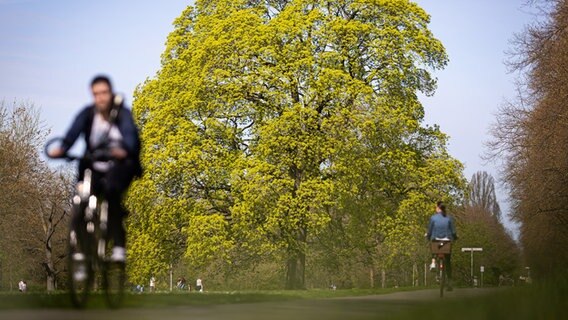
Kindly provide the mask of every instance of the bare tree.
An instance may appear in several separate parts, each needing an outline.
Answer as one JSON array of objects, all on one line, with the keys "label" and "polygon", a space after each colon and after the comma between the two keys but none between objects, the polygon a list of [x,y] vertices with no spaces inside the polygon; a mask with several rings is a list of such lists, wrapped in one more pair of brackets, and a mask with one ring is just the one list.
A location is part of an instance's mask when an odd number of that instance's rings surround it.
[{"label": "bare tree", "polygon": [[466,203],[471,207],[477,207],[489,213],[495,218],[500,219],[501,217],[501,210],[496,197],[495,188],[495,182],[493,176],[484,171],[479,171],[474,174],[469,184],[469,196]]},{"label": "bare tree", "polygon": [[564,0],[537,1],[543,17],[536,23],[528,27],[524,33],[517,36],[514,43],[513,58],[510,59],[510,68],[520,73],[517,101],[503,106],[497,116],[497,121],[492,130],[494,139],[489,145],[494,157],[503,156],[505,163],[503,179],[510,188],[510,196],[513,201],[512,217],[521,224],[520,235],[527,261],[537,276],[548,276],[564,270],[568,265],[568,253],[565,249],[568,244],[568,154],[566,150],[568,143],[568,57],[568,1]]},{"label": "bare tree", "polygon": [[66,186],[70,185],[70,178],[62,174],[57,175],[51,172],[45,172],[45,179],[42,184],[44,185],[41,189],[36,200],[37,204],[36,216],[41,225],[40,241],[44,247],[45,260],[42,264],[45,270],[47,290],[50,291],[56,289],[56,277],[62,271],[57,268],[63,261],[65,255],[67,222],[69,215],[69,208],[66,204],[70,198],[70,194]]},{"label": "bare tree", "polygon": [[0,213],[4,217],[0,221],[0,228],[6,232],[0,233],[0,245],[2,250],[0,274],[8,273],[8,278],[0,277],[0,283],[8,281],[10,285],[19,278],[25,278],[37,281],[47,281],[47,290],[53,290],[56,286],[56,279],[65,251],[65,240],[69,193],[67,186],[69,179],[49,168],[38,154],[47,131],[42,127],[37,110],[29,103],[19,103],[15,102],[11,105],[1,100],[0,108]]}]

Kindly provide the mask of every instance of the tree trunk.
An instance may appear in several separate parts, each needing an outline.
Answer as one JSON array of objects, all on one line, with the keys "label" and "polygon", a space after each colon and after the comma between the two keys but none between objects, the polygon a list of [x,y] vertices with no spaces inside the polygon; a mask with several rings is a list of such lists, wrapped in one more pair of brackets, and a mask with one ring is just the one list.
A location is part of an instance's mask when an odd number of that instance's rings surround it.
[{"label": "tree trunk", "polygon": [[288,290],[305,289],[305,253],[298,253],[297,255],[292,257],[288,258],[287,265],[286,288]]},{"label": "tree trunk", "polygon": [[419,285],[419,278],[418,267],[416,263],[413,264],[412,275],[412,286],[415,287]]},{"label": "tree trunk", "polygon": [[54,266],[53,257],[52,237],[55,231],[53,217],[56,211],[52,206],[50,214],[46,220],[42,219],[44,225],[45,237],[45,259],[44,265],[46,272],[46,288],[48,292],[55,291],[55,283],[56,271]]},{"label": "tree trunk", "polygon": [[[285,288],[288,290],[301,289],[305,289],[305,263],[306,257],[305,253],[303,249],[294,249],[289,255],[287,262],[286,283]],[[299,247],[303,248],[306,241],[306,230],[301,230],[298,235],[297,239],[300,245]]]},{"label": "tree trunk", "polygon": [[50,292],[54,291],[55,289],[55,277],[50,275],[48,275],[47,280],[47,291]]},{"label": "tree trunk", "polygon": [[[295,239],[294,243],[289,243],[288,256],[285,288],[288,290],[301,289],[305,289],[305,254],[307,238],[307,229],[303,221],[300,221],[297,226],[298,229],[294,231],[292,235]],[[290,177],[294,179],[294,188],[291,195],[295,198],[297,195],[296,193],[299,189],[303,179],[303,171],[293,165],[290,169]]]},{"label": "tree trunk", "polygon": [[45,247],[46,261],[44,265],[46,270],[46,281],[47,291],[50,292],[55,290],[55,277],[56,271],[54,267],[52,256],[52,249],[51,240],[48,240]]}]

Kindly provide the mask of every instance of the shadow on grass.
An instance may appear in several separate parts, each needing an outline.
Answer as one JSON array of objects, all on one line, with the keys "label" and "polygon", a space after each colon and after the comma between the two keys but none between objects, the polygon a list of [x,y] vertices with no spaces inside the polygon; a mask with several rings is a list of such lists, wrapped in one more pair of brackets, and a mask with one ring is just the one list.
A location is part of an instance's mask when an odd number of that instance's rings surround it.
[{"label": "shadow on grass", "polygon": [[482,296],[452,300],[437,300],[427,304],[415,307],[392,318],[397,320],[412,319],[445,319],[506,319],[516,320],[521,319],[566,319],[566,310],[568,310],[568,279],[563,280],[541,284],[536,284],[529,286],[513,288],[495,291]]}]

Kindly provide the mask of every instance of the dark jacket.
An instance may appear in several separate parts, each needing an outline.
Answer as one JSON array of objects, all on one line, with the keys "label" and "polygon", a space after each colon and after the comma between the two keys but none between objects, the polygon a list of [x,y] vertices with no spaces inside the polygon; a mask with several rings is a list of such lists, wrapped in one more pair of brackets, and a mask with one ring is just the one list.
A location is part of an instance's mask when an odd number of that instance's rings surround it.
[{"label": "dark jacket", "polygon": [[[140,156],[141,144],[138,130],[135,124],[130,110],[124,107],[120,106],[118,112],[115,122],[123,138],[122,146],[128,153],[127,159],[133,160],[135,176],[141,176],[142,172],[142,168],[140,160]],[[92,150],[90,143],[90,138],[91,130],[95,113],[95,105],[89,105],[82,110],[76,117],[70,128],[67,132],[63,140],[62,146],[67,152],[82,133],[88,150]]]}]

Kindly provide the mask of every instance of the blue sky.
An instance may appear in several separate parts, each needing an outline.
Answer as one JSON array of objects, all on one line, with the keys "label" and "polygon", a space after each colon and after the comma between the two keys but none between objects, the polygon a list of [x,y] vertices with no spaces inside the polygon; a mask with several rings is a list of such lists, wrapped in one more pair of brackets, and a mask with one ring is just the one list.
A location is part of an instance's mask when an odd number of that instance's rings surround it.
[{"label": "blue sky", "polygon": [[11,101],[15,98],[32,102],[40,109],[47,126],[53,128],[54,134],[63,132],[79,108],[91,100],[88,88],[89,81],[95,74],[104,73],[111,75],[116,90],[130,96],[136,86],[156,73],[160,66],[160,58],[168,33],[173,30],[172,23],[187,5],[188,1],[174,0],[162,1],[144,0],[130,1],[124,0],[112,1],[108,0],[88,1],[62,0],[49,1],[39,0],[0,0],[0,99]]},{"label": "blue sky", "polygon": [[[450,136],[449,147],[450,154],[465,164],[465,175],[469,180],[476,171],[485,171],[491,174],[498,180],[500,163],[488,163],[480,158],[487,150],[484,144],[491,139],[490,127],[494,122],[499,107],[507,101],[513,101],[516,96],[514,82],[518,74],[509,72],[505,64],[511,50],[514,35],[524,31],[527,25],[535,21],[534,9],[526,6],[526,0],[417,0],[416,2],[431,15],[430,28],[436,37],[444,44],[450,59],[448,66],[443,70],[435,73],[438,79],[438,89],[433,97],[421,97],[425,110],[425,122],[431,124],[439,124],[442,131]],[[509,208],[507,195],[502,185],[498,181],[497,188],[497,196],[504,214],[508,214]],[[505,225],[517,235],[517,227],[505,218]]]},{"label": "blue sky", "polygon": [[[0,0],[0,100],[32,102],[40,111],[46,126],[52,129],[53,135],[62,135],[79,108],[91,100],[87,84],[94,74],[103,73],[111,75],[116,90],[126,94],[129,102],[136,86],[158,71],[166,37],[173,30],[172,22],[191,1],[119,0],[78,1],[74,0]],[[431,16],[430,28],[446,48],[451,60],[445,70],[434,73],[439,80],[437,93],[432,97],[422,97],[428,124],[439,124],[442,130],[450,136],[449,152],[466,165],[465,174],[467,178],[482,169],[498,177],[497,164],[483,162],[480,156],[485,151],[483,143],[489,139],[488,130],[495,117],[498,108],[505,100],[514,98],[514,74],[508,74],[504,62],[514,34],[523,31],[526,24],[534,20],[529,8],[524,7],[525,0],[416,0]],[[503,208],[507,211],[505,193],[500,189],[498,196]]]}]

